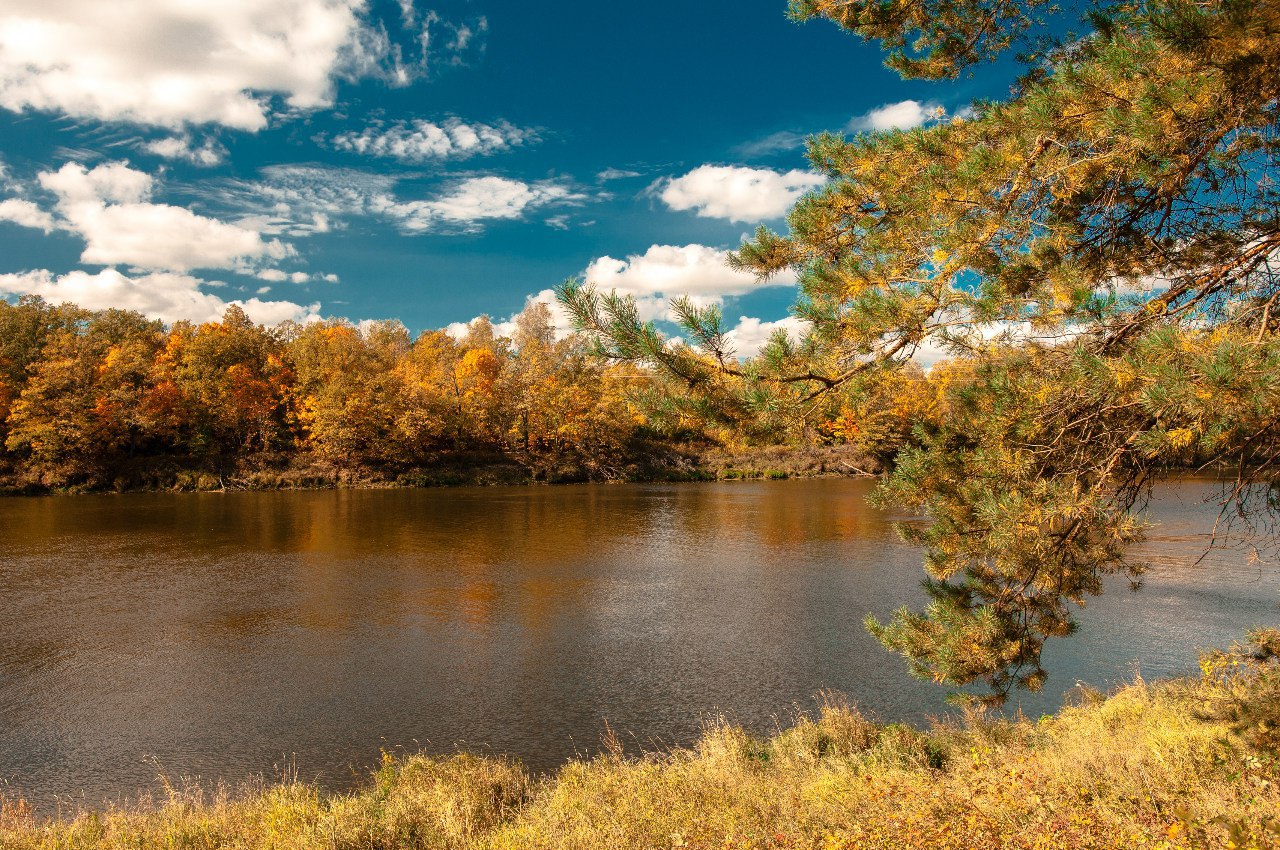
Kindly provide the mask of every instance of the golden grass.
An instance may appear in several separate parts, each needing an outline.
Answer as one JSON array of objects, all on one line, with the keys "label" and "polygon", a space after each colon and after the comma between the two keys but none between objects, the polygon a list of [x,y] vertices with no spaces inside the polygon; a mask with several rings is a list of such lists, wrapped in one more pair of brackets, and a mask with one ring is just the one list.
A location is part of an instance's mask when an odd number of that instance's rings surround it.
[{"label": "golden grass", "polygon": [[823,848],[1105,848],[1280,847],[1280,760],[1274,750],[1252,744],[1219,708],[1248,698],[1263,678],[1275,687],[1275,665],[1251,677],[1219,664],[1200,678],[1133,686],[1037,721],[971,718],[925,730],[871,724],[853,709],[833,701],[771,739],[757,739],[728,724],[712,725],[693,748],[633,759],[614,753],[567,764],[554,776],[534,780],[510,760],[472,756],[385,758],[368,787],[355,793],[325,795],[304,784],[288,783],[211,797],[171,791],[162,803],[84,813],[70,820],[41,819],[15,800],[0,805],[0,846],[7,850],[99,848],[251,848],[255,850],[421,848]]}]

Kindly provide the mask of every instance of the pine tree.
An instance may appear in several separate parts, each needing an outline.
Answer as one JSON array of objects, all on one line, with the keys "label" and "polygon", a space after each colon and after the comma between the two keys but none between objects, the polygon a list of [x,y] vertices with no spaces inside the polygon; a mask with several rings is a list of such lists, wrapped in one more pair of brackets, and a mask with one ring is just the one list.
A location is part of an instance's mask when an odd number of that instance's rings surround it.
[{"label": "pine tree", "polygon": [[878,498],[917,511],[926,520],[905,530],[924,550],[930,606],[867,625],[919,675],[955,685],[984,682],[995,702],[1016,686],[1038,689],[1047,674],[1039,662],[1044,641],[1073,631],[1072,606],[1101,591],[1104,575],[1121,572],[1137,582],[1144,568],[1127,555],[1144,528],[1137,508],[1154,480],[1173,465],[1230,463],[1238,474],[1223,503],[1255,518],[1278,503],[1275,463],[1280,454],[1280,191],[1280,2],[1273,0],[1159,0],[1116,3],[1089,12],[1090,34],[1045,47],[1038,0],[793,0],[793,17],[826,19],[889,48],[888,64],[906,76],[951,78],[1021,42],[1035,47],[1012,96],[912,130],[810,139],[808,157],[829,182],[795,204],[784,235],[762,227],[732,255],[731,263],[765,278],[793,268],[800,280],[796,313],[813,327],[801,344],[778,335],[757,359],[740,364],[728,348],[718,312],[676,307],[691,348],[670,345],[629,303],[569,280],[559,296],[606,357],[647,361],[686,382],[693,398],[733,419],[785,413],[803,422],[825,397],[889,379],[926,344],[967,359],[967,377],[948,390],[947,415],[920,421],[898,448]]}]

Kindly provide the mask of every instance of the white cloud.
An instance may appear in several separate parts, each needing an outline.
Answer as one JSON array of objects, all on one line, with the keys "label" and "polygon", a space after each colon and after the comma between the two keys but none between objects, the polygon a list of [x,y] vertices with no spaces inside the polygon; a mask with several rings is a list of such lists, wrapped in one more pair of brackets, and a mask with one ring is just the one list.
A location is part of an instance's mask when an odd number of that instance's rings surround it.
[{"label": "white cloud", "polygon": [[38,177],[41,186],[57,195],[58,226],[83,238],[86,244],[80,261],[91,264],[124,265],[137,269],[184,272],[197,268],[244,268],[267,259],[280,260],[290,255],[291,249],[278,240],[265,240],[257,230],[192,213],[187,208],[148,202],[154,186],[151,176],[120,163],[101,165],[89,170],[77,163],[68,163],[56,172],[43,172]]},{"label": "white cloud", "polygon": [[740,166],[723,166],[703,165],[683,176],[663,181],[660,198],[673,210],[696,210],[698,217],[721,218],[736,222],[765,220],[783,216],[802,194],[826,182],[825,177],[799,169],[781,173],[767,169],[758,169]]},{"label": "white cloud", "polygon": [[334,136],[330,143],[336,149],[365,155],[393,158],[402,162],[413,163],[490,154],[506,148],[536,141],[536,133],[504,122],[494,124],[466,123],[453,116],[441,124],[420,120],[408,122],[399,121],[387,126],[375,124],[358,133],[350,132]]},{"label": "white cloud", "polygon": [[359,17],[366,0],[222,0],[218,3],[99,0],[8,0],[0,17],[0,106],[17,111],[28,109],[59,111],[78,117],[176,127],[186,124],[212,123],[254,132],[267,124],[270,107],[269,94],[280,94],[290,108],[309,109],[331,105],[333,79],[366,29]]},{"label": "white cloud", "polygon": [[272,268],[258,271],[255,276],[259,279],[273,283],[289,282],[296,284],[305,284],[311,282],[318,282],[337,283],[339,279],[336,274],[317,274],[313,275],[306,272],[299,271],[290,273],[279,269]]},{"label": "white cloud", "polygon": [[[463,339],[469,332],[471,322],[454,322],[448,324],[444,329],[445,333],[457,340]],[[475,318],[470,321],[474,322]]]},{"label": "white cloud", "polygon": [[401,9],[402,19],[405,27],[409,28],[415,25],[417,17],[413,0],[398,0]]},{"label": "white cloud", "polygon": [[1111,294],[1123,297],[1130,297],[1137,296],[1148,297],[1157,292],[1163,292],[1171,288],[1176,279],[1176,275],[1171,272],[1149,274],[1132,277],[1115,277],[1095,289],[1101,294]]},{"label": "white cloud", "polygon": [[380,216],[392,220],[406,233],[478,231],[486,221],[518,219],[544,208],[582,203],[588,197],[566,185],[547,180],[530,183],[497,176],[470,177],[456,182],[433,197],[422,200],[403,200],[396,195],[397,177],[358,170],[312,166],[280,166],[264,169],[260,181],[227,183],[204,190],[207,197],[218,204],[252,212],[241,224],[252,223],[263,233],[301,236],[342,225],[341,219],[358,216]]},{"label": "white cloud", "polygon": [[482,221],[519,219],[528,211],[551,205],[581,201],[583,196],[562,185],[546,181],[532,184],[501,177],[487,176],[464,179],[450,192],[431,200],[396,202],[386,197],[375,200],[374,208],[398,221],[402,229],[409,233],[419,233],[444,229],[476,230]]},{"label": "white cloud", "polygon": [[776,276],[764,284],[758,283],[752,273],[730,269],[727,264],[727,252],[699,244],[683,246],[653,245],[642,255],[632,255],[623,260],[603,256],[593,261],[584,272],[585,282],[605,293],[614,291],[635,297],[643,318],[655,319],[667,316],[667,304],[672,299],[686,294],[700,304],[721,304],[724,298],[746,294],[763,285],[795,285],[795,276],[789,272]]},{"label": "white cloud", "polygon": [[628,179],[642,176],[641,172],[615,168],[607,168],[596,175],[597,182],[606,182],[623,179]]},{"label": "white cloud", "polygon": [[939,117],[943,114],[939,106],[932,103],[924,103],[909,99],[882,106],[852,120],[849,124],[850,131],[873,131],[878,132],[896,129],[905,130],[920,126],[932,118]]},{"label": "white cloud", "polygon": [[200,290],[203,280],[184,274],[158,273],[130,277],[114,269],[105,269],[94,274],[78,270],[60,276],[46,270],[0,275],[0,292],[17,295],[27,294],[38,295],[52,303],[70,302],[92,310],[113,308],[134,310],[166,322],[182,320],[205,322],[218,320],[230,304],[238,304],[256,322],[271,325],[287,320],[308,321],[318,316],[319,303],[303,306],[289,301],[263,301],[257,298],[227,301]]},{"label": "white cloud", "polygon": [[166,159],[183,161],[205,167],[210,167],[220,164],[227,154],[227,150],[211,138],[198,145],[190,136],[183,135],[164,138],[141,143],[139,147],[147,152]]},{"label": "white cloud", "polygon": [[54,218],[47,212],[41,209],[33,202],[25,200],[11,198],[0,202],[0,221],[8,221],[26,227],[43,230],[46,234],[52,232],[55,228]]},{"label": "white cloud", "polygon": [[206,199],[217,206],[241,211],[241,224],[254,226],[263,233],[305,236],[328,231],[342,226],[341,218],[374,214],[375,199],[378,206],[385,206],[396,183],[396,177],[349,169],[304,165],[283,165],[262,168],[261,179],[252,181],[209,182],[199,188]]},{"label": "white cloud", "polygon": [[97,166],[90,170],[77,163],[69,162],[56,172],[43,172],[38,175],[39,184],[58,196],[60,204],[92,203],[96,204],[117,203],[136,203],[146,201],[152,193],[154,182],[150,175],[128,167],[126,163],[118,162]]},{"label": "white cloud", "polygon": [[804,147],[808,136],[793,131],[785,130],[773,133],[766,136],[740,145],[733,149],[736,155],[748,159],[770,156]]},{"label": "white cloud", "polygon": [[197,268],[217,269],[238,267],[260,258],[283,259],[289,252],[278,240],[266,241],[255,231],[195,214],[184,208],[160,204],[83,205],[67,208],[65,212],[68,222],[87,242],[80,261],[91,264],[122,265],[140,269],[186,271]]},{"label": "white cloud", "polygon": [[[411,0],[400,0],[402,32],[392,36],[385,21],[358,26],[353,32],[338,72],[345,79],[354,81],[367,77],[379,79],[393,87],[406,86],[428,75],[434,67],[466,65],[471,55],[484,52],[488,26],[486,18],[482,16],[458,23],[446,20],[430,9],[420,16]],[[357,0],[362,9],[372,5],[363,0]]]},{"label": "white cloud", "polygon": [[424,57],[434,64],[465,65],[468,52],[484,49],[484,38],[488,30],[487,17],[481,16],[469,22],[455,23],[446,21],[434,11],[428,11],[423,17],[423,25],[419,39],[422,46]]},{"label": "white cloud", "polygon": [[374,77],[393,85],[406,85],[428,73],[428,63],[456,65],[483,44],[484,20],[452,25],[433,13],[419,17],[408,0],[402,0],[402,28],[389,34],[386,23],[366,21],[369,0],[221,0],[216,3],[185,0],[6,0],[0,13],[0,107],[16,111],[32,109],[106,121],[125,121],[177,129],[187,125],[214,124],[246,131],[262,130],[280,105],[295,111],[331,107],[335,80]]},{"label": "white cloud", "polygon": [[320,302],[314,302],[306,306],[288,301],[263,301],[257,298],[251,298],[246,300],[235,300],[231,302],[241,307],[251,320],[266,326],[275,326],[287,320],[305,324],[319,319]]},{"label": "white cloud", "polygon": [[916,363],[922,368],[927,371],[931,369],[939,362],[950,359],[954,356],[949,347],[940,340],[933,336],[928,336],[917,345],[911,358]]},{"label": "white cloud", "polygon": [[738,357],[754,357],[777,330],[784,330],[793,340],[797,341],[812,328],[809,323],[796,317],[789,316],[776,321],[764,321],[751,317],[741,317],[738,322],[726,335]]}]

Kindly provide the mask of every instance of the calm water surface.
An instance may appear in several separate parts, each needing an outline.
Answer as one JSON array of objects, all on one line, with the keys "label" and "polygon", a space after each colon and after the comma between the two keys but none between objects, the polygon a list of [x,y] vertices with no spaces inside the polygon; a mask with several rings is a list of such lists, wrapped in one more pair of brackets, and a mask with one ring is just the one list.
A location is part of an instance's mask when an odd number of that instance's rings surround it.
[{"label": "calm water surface", "polygon": [[[98,496],[0,500],[0,781],[43,807],[118,799],[157,788],[157,773],[235,783],[293,761],[301,777],[341,788],[362,777],[382,747],[451,752],[457,747],[511,753],[539,771],[596,748],[606,720],[637,749],[689,742],[709,715],[720,713],[767,733],[824,688],[841,691],[885,720],[919,720],[944,711],[943,691],[908,678],[900,661],[882,651],[860,626],[863,616],[921,602],[919,553],[896,540],[888,516],[865,506],[866,480],[814,480],[689,485]],[[1214,552],[1202,562],[1210,484],[1189,482],[1167,487],[1152,508],[1162,523],[1147,548],[1156,565],[1143,591],[1131,595],[1121,582],[1083,613],[1081,633],[1046,652],[1051,679],[1044,693],[1021,701],[1029,714],[1053,710],[1078,680],[1101,688],[1141,672],[1149,677],[1188,671],[1198,647],[1228,644],[1249,626],[1280,621],[1280,568],[1251,564],[1239,551]]]}]

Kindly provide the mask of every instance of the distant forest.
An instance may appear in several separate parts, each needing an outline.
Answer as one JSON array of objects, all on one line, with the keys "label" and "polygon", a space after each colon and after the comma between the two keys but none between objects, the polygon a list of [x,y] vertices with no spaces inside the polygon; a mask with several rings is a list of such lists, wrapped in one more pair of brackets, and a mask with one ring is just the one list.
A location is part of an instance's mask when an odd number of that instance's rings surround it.
[{"label": "distant forest", "polygon": [[268,487],[399,484],[502,483],[738,476],[731,459],[762,447],[776,447],[763,463],[801,449],[809,471],[859,472],[870,463],[848,445],[861,420],[847,404],[828,405],[821,419],[798,430],[703,417],[696,411],[670,412],[673,387],[636,365],[611,365],[595,356],[580,335],[557,340],[546,305],[533,304],[517,318],[511,337],[497,336],[487,319],[477,319],[461,340],[437,330],[412,338],[401,323],[331,321],[262,327],[233,305],[219,323],[166,325],[126,310],[91,311],[26,297],[15,305],[0,300],[0,486],[8,491]]},{"label": "distant forest", "polygon": [[438,477],[421,483],[449,483],[448,467],[512,466],[529,478],[600,479],[642,475],[641,464],[654,452],[642,418],[625,396],[639,373],[598,364],[577,339],[555,341],[546,306],[522,314],[511,338],[497,337],[487,320],[477,320],[460,341],[438,330],[413,339],[398,322],[256,325],[235,305],[217,323],[164,325],[130,311],[95,312],[26,298],[16,305],[0,302],[0,478],[9,489],[182,487],[201,488],[380,481],[413,483],[417,472],[436,470]]}]

